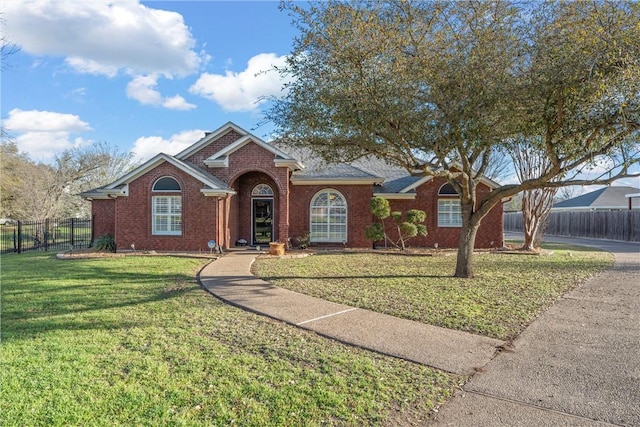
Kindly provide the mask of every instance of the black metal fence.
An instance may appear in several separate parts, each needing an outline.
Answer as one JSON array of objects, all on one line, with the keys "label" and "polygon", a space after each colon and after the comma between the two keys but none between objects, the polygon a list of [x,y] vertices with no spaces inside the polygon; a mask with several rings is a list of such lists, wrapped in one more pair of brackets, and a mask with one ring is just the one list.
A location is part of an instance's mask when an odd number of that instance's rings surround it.
[{"label": "black metal fence", "polygon": [[19,253],[32,250],[54,250],[58,251],[90,247],[93,240],[92,219],[87,219],[71,218],[67,219],[49,219],[42,221],[8,221],[0,226],[0,253],[15,252]]},{"label": "black metal fence", "polygon": [[[608,211],[569,211],[551,212],[548,219],[545,234],[553,235],[594,238],[636,242],[640,241],[640,210],[634,209],[632,210]],[[521,212],[504,213],[504,231],[523,231],[523,220]]]}]

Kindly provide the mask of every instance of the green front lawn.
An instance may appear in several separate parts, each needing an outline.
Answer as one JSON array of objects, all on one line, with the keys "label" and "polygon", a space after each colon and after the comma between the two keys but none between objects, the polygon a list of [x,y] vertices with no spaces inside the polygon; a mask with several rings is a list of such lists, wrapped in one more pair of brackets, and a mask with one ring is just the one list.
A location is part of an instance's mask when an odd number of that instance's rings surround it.
[{"label": "green front lawn", "polygon": [[[2,255],[0,382],[0,426],[140,425],[239,425],[243,426],[386,425],[400,421],[421,424],[434,406],[446,399],[464,378],[336,343],[309,332],[230,307],[201,290],[193,277],[203,265],[203,260],[168,257],[131,257],[89,260],[60,261],[42,252]],[[322,257],[311,257],[304,261],[313,262]]]},{"label": "green front lawn", "polygon": [[277,286],[337,302],[439,326],[467,331],[507,340],[512,339],[558,298],[581,282],[612,265],[613,255],[581,248],[556,245],[545,245],[553,254],[540,256],[481,253],[474,256],[474,266],[477,278],[471,279],[459,279],[451,277],[455,267],[455,256],[405,256],[398,254],[366,253],[320,253],[304,258],[263,258],[254,263],[254,273]]}]

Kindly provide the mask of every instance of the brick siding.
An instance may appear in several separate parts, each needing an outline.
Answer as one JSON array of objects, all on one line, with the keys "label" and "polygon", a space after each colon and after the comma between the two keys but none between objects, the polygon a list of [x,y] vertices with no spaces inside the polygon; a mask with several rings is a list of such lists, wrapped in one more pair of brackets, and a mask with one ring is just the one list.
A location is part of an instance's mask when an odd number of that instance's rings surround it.
[{"label": "brick siding", "polygon": [[[228,168],[208,168],[202,163],[205,159],[239,139],[241,135],[231,130],[190,156],[187,160],[203,167],[230,186],[237,194],[229,198],[207,197],[200,193],[203,184],[167,162],[161,164],[129,184],[129,195],[112,200],[93,200],[92,205],[96,236],[107,233],[114,234],[119,249],[129,249],[131,244],[135,244],[136,250],[208,250],[207,243],[212,238],[225,247],[233,246],[239,237],[251,241],[251,190],[259,183],[268,184],[274,191],[274,240],[286,241],[306,233],[310,228],[310,203],[316,193],[331,187],[345,196],[348,206],[347,247],[370,247],[372,243],[364,238],[364,229],[375,220],[368,210],[374,188],[370,185],[291,185],[289,180],[291,173],[287,167],[275,167],[273,153],[253,143],[245,145],[230,156]],[[422,209],[427,213],[426,224],[429,236],[412,238],[407,245],[432,247],[437,242],[440,248],[457,248],[461,228],[437,226],[438,191],[444,181],[440,179],[433,179],[418,187],[416,200],[391,200],[392,210]],[[182,236],[152,235],[152,196],[157,195],[177,195],[177,193],[152,193],[152,187],[157,178],[170,175],[180,183],[182,202]],[[497,205],[483,220],[476,239],[476,248],[498,247],[502,245],[502,205]],[[478,197],[482,198],[490,189],[481,183],[478,188]]]}]

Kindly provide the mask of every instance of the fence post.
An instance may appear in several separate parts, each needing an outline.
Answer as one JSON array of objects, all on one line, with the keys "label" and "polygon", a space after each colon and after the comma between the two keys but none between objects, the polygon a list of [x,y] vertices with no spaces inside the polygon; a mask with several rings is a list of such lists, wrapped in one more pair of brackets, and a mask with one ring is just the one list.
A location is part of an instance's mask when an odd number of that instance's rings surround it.
[{"label": "fence post", "polygon": [[44,250],[47,251],[48,251],[49,229],[49,220],[50,219],[46,218],[44,224],[43,236],[44,244]]},{"label": "fence post", "polygon": [[95,215],[92,215],[91,220],[91,240],[89,244],[89,248],[90,247],[92,246],[94,241],[95,241]]},{"label": "fence post", "polygon": [[75,236],[74,223],[74,218],[71,218],[71,223],[70,230],[71,234],[70,243],[71,247],[73,247],[75,246],[75,242],[74,238]]},{"label": "fence post", "polygon": [[22,253],[22,221],[18,220],[18,226],[17,231],[18,235],[17,250],[18,253]]}]

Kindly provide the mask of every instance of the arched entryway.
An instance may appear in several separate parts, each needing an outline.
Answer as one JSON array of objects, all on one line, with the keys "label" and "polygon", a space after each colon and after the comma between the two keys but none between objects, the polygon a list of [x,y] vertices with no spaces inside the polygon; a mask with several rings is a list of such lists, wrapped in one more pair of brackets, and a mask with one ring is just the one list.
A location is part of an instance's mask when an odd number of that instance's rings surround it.
[{"label": "arched entryway", "polygon": [[280,196],[278,187],[274,181],[268,174],[254,170],[238,177],[232,186],[237,192],[236,199],[232,202],[230,216],[234,224],[231,228],[231,243],[246,240],[246,244],[254,246],[260,245],[265,246],[270,242],[279,240],[279,208]]}]

